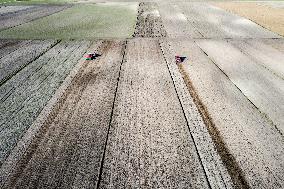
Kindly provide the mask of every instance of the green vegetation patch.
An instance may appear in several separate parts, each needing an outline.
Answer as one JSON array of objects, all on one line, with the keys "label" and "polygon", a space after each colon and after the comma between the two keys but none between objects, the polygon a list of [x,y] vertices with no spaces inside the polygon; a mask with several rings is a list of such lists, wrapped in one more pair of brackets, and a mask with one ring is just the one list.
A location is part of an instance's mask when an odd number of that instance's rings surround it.
[{"label": "green vegetation patch", "polygon": [[12,28],[0,32],[0,38],[23,39],[82,39],[105,38],[122,38],[129,37],[133,34],[135,26],[138,3],[100,3],[98,4],[79,4],[60,12],[34,21]]}]

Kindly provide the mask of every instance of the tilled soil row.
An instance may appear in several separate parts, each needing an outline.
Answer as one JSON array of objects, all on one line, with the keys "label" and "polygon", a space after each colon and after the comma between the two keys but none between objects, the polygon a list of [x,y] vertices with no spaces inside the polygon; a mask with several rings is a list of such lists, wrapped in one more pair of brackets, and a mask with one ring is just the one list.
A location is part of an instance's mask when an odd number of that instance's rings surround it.
[{"label": "tilled soil row", "polygon": [[0,15],[0,30],[2,30],[19,25],[24,23],[29,22],[38,18],[39,18],[50,15],[63,10],[69,7],[70,7],[70,5],[66,5],[64,6],[35,6],[27,9],[14,12],[2,15],[1,17]]},{"label": "tilled soil row", "polygon": [[73,41],[75,42],[66,41],[58,44],[36,60],[28,65],[0,87],[1,101],[0,110],[1,114],[0,129],[0,162],[2,162],[16,144],[18,140],[36,118],[47,102],[51,97],[67,75],[84,53],[89,45],[89,42],[83,41]]},{"label": "tilled soil row", "polygon": [[156,3],[147,2],[143,2],[139,4],[139,6],[135,31],[133,35],[133,37],[147,37],[151,38],[158,37],[165,37],[167,36],[166,31],[162,22]]}]

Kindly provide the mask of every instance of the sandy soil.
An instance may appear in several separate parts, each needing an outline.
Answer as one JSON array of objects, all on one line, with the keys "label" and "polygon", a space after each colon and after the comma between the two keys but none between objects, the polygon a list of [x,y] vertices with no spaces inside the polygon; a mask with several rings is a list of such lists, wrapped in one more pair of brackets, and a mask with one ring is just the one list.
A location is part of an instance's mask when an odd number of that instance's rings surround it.
[{"label": "sandy soil", "polygon": [[273,6],[272,7],[273,3],[268,4],[249,2],[219,2],[217,3],[212,3],[215,5],[231,12],[249,19],[270,30],[283,36],[284,36],[284,9],[278,6]]}]

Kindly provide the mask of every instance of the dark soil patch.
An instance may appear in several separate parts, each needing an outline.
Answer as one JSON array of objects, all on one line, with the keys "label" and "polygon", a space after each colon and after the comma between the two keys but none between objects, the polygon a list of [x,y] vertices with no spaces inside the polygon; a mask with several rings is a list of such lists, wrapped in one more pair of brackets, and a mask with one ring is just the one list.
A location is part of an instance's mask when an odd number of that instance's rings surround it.
[{"label": "dark soil patch", "polygon": [[148,2],[143,2],[139,4],[139,6],[135,31],[133,35],[133,37],[148,37],[152,38],[159,37],[165,37],[167,36],[166,31],[162,22],[156,3]]}]

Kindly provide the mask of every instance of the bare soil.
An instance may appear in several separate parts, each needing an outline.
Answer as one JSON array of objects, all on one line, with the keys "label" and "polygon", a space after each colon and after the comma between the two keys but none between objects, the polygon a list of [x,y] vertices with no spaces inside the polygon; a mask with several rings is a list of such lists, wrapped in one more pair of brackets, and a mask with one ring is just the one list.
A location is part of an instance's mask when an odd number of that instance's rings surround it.
[{"label": "bare soil", "polygon": [[59,12],[71,6],[68,5],[64,6],[59,6],[55,5],[57,6],[37,6],[31,7],[26,9],[8,13],[6,14],[0,15],[0,30],[6,29],[12,27],[37,19],[43,17]]},{"label": "bare soil", "polygon": [[147,2],[143,2],[139,4],[139,6],[135,31],[133,36],[136,37],[165,37],[167,36],[166,31],[162,22],[156,3]]},{"label": "bare soil", "polygon": [[284,12],[283,8],[275,6],[271,6],[271,4],[265,4],[250,2],[219,2],[213,4],[228,11],[239,15],[251,20],[264,27],[283,36],[284,36]]}]

